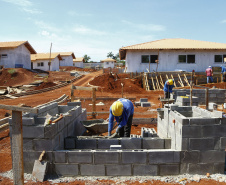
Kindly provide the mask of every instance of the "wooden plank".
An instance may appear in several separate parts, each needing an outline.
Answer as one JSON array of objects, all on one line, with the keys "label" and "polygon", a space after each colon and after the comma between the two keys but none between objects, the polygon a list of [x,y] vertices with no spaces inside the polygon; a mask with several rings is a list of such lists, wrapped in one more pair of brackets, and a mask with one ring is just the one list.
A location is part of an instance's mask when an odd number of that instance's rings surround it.
[{"label": "wooden plank", "polygon": [[157,88],[160,89],[160,88],[157,76],[156,77],[155,75],[156,79]]},{"label": "wooden plank", "polygon": [[13,110],[12,113],[12,132],[11,130],[12,137],[12,141],[11,145],[12,151],[12,160],[13,166],[12,164],[13,170],[13,176],[14,184],[19,185],[25,184],[24,183],[24,175],[23,156],[23,149],[22,124],[22,112]]},{"label": "wooden plank", "polygon": [[34,113],[38,113],[39,110],[36,108],[22,107],[11,105],[6,105],[0,104],[0,109],[12,110],[16,111],[20,111]]},{"label": "wooden plank", "polygon": [[[177,87],[176,84],[176,83],[174,79],[172,74],[171,73],[171,77],[174,81],[174,86]],[[179,81],[178,80],[178,82],[179,82]]]},{"label": "wooden plank", "polygon": [[156,90],[153,77],[151,77],[153,88],[155,90]]},{"label": "wooden plank", "polygon": [[167,73],[166,75],[167,81],[169,79]]},{"label": "wooden plank", "polygon": [[83,90],[92,91],[94,89],[92,88],[99,89],[96,87],[87,87],[77,86],[73,86],[73,89],[79,90]]},{"label": "wooden plank", "polygon": [[146,90],[150,90],[150,88],[148,82],[147,73],[145,76],[146,86]]},{"label": "wooden plank", "polygon": [[190,83],[189,83],[187,78],[185,73],[184,75],[184,79],[188,86],[190,86]]},{"label": "wooden plank", "polygon": [[179,74],[178,75],[179,79],[181,83],[182,87],[184,87],[184,85],[182,80]]},{"label": "wooden plank", "polygon": [[164,85],[161,74],[160,77],[160,82],[163,88],[164,88]]}]

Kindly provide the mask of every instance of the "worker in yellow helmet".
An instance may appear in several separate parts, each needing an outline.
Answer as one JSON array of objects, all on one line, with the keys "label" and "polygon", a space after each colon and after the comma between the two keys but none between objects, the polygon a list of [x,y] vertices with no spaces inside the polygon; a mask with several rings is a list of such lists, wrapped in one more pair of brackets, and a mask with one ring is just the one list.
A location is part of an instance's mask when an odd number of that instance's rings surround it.
[{"label": "worker in yellow helmet", "polygon": [[115,118],[117,123],[118,123],[118,126],[116,130],[117,134],[121,137],[130,137],[131,128],[133,117],[134,112],[134,108],[133,104],[130,100],[122,98],[120,98],[111,105],[110,110],[109,118],[108,133],[109,137],[111,134],[111,132],[113,128],[114,117]]},{"label": "worker in yellow helmet", "polygon": [[170,93],[172,93],[172,90],[174,86],[174,80],[173,79],[169,79],[165,82],[164,86],[163,91],[164,89],[164,96],[165,100],[166,98],[170,98]]}]

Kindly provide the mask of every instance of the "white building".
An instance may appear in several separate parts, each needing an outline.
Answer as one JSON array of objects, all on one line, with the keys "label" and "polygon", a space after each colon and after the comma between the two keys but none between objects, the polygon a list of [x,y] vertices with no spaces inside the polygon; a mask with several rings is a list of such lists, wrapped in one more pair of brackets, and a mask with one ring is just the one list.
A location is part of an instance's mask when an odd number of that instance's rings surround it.
[{"label": "white building", "polygon": [[59,53],[62,58],[62,60],[60,62],[60,66],[73,66],[73,60],[76,59],[76,58],[73,52],[59,52],[58,55]]},{"label": "white building", "polygon": [[73,59],[73,66],[81,68],[85,67],[83,65],[83,64],[85,61],[83,57],[78,57],[80,58]]},{"label": "white building", "polygon": [[190,71],[194,70],[198,72],[203,72],[209,66],[219,67],[221,65],[226,61],[226,44],[220,43],[201,41],[185,39],[164,39],[160,40],[138,44],[120,48],[119,52],[121,60],[126,60],[125,67],[127,72],[138,72],[169,71],[182,70],[190,72]]},{"label": "white building", "polygon": [[36,53],[38,54],[33,54],[31,55],[32,69],[40,69],[46,71],[59,71],[60,60],[62,60],[62,58],[60,54],[58,53],[51,53],[51,56],[50,53]]},{"label": "white building", "polygon": [[108,59],[102,60],[101,61],[104,65],[103,64],[103,68],[110,68],[108,67],[113,68],[115,67],[115,62],[117,61],[111,58],[106,58]]},{"label": "white building", "polygon": [[13,42],[0,42],[0,68],[4,67],[5,68],[13,68],[20,67],[22,68],[31,69],[31,60],[30,55],[32,54],[36,54],[36,52],[33,48],[29,43],[28,41],[15,41]]}]

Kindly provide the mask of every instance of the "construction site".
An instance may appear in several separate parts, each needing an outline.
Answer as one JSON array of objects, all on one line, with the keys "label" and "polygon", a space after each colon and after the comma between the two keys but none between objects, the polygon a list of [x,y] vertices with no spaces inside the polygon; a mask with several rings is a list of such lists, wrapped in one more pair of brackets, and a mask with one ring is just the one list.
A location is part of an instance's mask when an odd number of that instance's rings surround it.
[{"label": "construction site", "polygon": [[[213,83],[206,84],[206,73],[177,71],[169,72],[146,72],[125,73],[119,68],[107,68],[99,70],[73,67],[61,67],[59,72],[55,71],[28,70],[21,68],[2,69],[0,75],[0,184],[16,184],[20,182],[27,184],[142,184],[188,184],[192,185],[197,184],[210,185],[226,183],[225,168],[226,122],[225,116],[226,108],[225,98],[226,92],[226,85],[218,68],[214,69]],[[115,137],[114,131],[112,136],[108,136],[108,121],[110,105],[120,98],[125,98],[131,100],[134,106],[134,113],[130,137]],[[173,92],[169,98],[164,100],[163,84],[169,79],[174,79]],[[73,181],[50,181],[64,177],[73,177]],[[147,177],[165,177],[164,181],[157,179],[150,179]],[[7,172],[13,174],[13,179],[5,176]],[[171,176],[178,177],[175,181],[168,180]],[[32,174],[32,179],[27,179],[25,174]],[[121,177],[128,177],[121,181]]]}]

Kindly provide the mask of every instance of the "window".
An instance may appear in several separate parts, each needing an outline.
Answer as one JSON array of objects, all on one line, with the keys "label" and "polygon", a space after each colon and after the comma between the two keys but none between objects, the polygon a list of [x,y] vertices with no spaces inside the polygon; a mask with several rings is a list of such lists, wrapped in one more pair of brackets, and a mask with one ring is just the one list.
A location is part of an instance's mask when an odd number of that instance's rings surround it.
[{"label": "window", "polygon": [[214,60],[214,62],[218,63],[222,63],[226,62],[226,55],[215,55]]},{"label": "window", "polygon": [[149,55],[142,55],[141,62],[144,63],[149,63]]},{"label": "window", "polygon": [[106,65],[109,65],[109,62],[106,62]]},{"label": "window", "polygon": [[44,63],[42,62],[38,63],[37,64],[38,67],[43,66],[44,66]]},{"label": "window", "polygon": [[181,63],[195,63],[195,55],[179,55],[178,58],[178,62]]},{"label": "window", "polygon": [[150,60],[150,63],[156,63],[156,60],[158,60],[158,55],[142,55],[141,58],[141,63],[149,63]]},{"label": "window", "polygon": [[1,54],[1,58],[8,58],[8,55],[6,54]]}]

